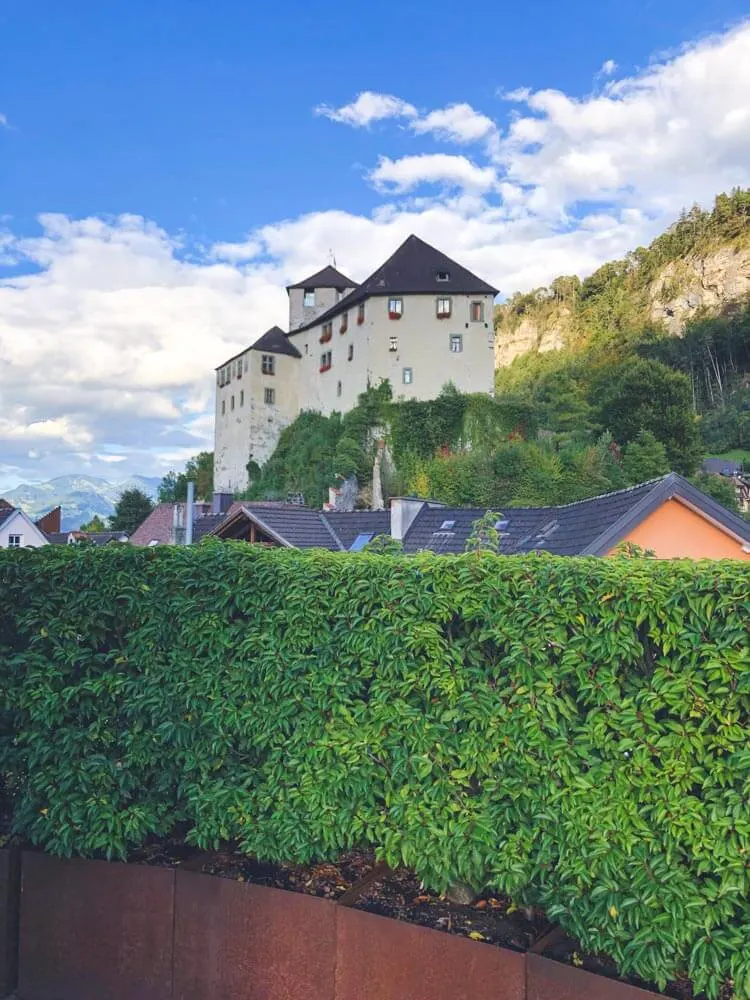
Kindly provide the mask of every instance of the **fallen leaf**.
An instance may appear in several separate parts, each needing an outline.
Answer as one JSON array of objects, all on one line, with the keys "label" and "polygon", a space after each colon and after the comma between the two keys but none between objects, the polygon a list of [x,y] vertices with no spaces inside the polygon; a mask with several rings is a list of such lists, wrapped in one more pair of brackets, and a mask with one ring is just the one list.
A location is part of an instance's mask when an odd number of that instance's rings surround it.
[{"label": "fallen leaf", "polygon": [[508,915],[518,911],[518,907],[515,903],[511,903],[506,910],[506,915]]},{"label": "fallen leaf", "polygon": [[617,908],[613,905],[611,905],[609,909],[609,914],[613,919],[617,917],[618,916],[618,912]]},{"label": "fallen leaf", "polygon": [[487,939],[480,932],[476,931],[471,931],[468,936],[469,938],[475,941],[483,941]]},{"label": "fallen leaf", "polygon": [[486,908],[488,904],[488,901],[484,899],[480,899],[474,904],[474,908],[481,910]]},{"label": "fallen leaf", "polygon": [[413,900],[413,905],[420,905],[423,903],[430,901],[430,897],[426,895],[417,895]]}]

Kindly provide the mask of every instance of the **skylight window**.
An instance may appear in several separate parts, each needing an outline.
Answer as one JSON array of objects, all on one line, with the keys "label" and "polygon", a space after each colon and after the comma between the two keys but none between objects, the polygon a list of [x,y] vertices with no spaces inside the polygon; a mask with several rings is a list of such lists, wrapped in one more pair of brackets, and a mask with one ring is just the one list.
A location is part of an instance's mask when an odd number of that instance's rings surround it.
[{"label": "skylight window", "polygon": [[441,525],[439,531],[447,531],[452,530],[455,526],[455,520],[444,520]]},{"label": "skylight window", "polygon": [[439,270],[436,274],[436,280],[440,282],[446,282],[450,280],[450,272],[445,270]]},{"label": "skylight window", "polygon": [[349,551],[353,552],[360,551],[371,541],[374,536],[373,532],[369,533],[359,533],[351,545]]},{"label": "skylight window", "polygon": [[506,531],[509,526],[509,521],[506,519],[503,519],[496,521],[494,526],[496,531]]}]

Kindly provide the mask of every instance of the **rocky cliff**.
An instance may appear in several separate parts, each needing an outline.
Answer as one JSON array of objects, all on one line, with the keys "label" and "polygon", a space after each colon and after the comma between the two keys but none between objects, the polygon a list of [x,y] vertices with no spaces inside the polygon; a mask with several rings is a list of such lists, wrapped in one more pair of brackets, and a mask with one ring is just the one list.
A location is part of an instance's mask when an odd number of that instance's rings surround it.
[{"label": "rocky cliff", "polygon": [[583,281],[573,275],[559,277],[548,287],[516,295],[495,310],[495,367],[509,366],[514,359],[529,352],[541,353],[586,344],[593,336],[606,337],[613,331],[641,332],[656,327],[680,337],[690,321],[702,315],[715,315],[732,303],[750,302],[750,191],[737,190],[728,195],[719,195],[711,212],[694,208],[645,248],[639,248],[622,260],[612,261]]}]

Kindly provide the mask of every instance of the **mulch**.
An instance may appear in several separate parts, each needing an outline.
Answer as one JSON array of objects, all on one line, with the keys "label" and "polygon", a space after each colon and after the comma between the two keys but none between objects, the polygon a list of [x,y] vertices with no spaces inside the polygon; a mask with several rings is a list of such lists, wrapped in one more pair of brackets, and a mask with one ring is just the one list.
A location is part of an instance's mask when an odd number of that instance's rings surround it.
[{"label": "mulch", "polygon": [[[373,852],[366,850],[344,852],[337,860],[305,865],[263,863],[228,846],[218,851],[204,852],[176,842],[161,842],[141,847],[127,858],[132,863],[181,868],[247,883],[307,894],[336,901],[368,912],[519,951],[534,951],[546,957],[659,993],[656,985],[638,979],[618,976],[616,966],[607,956],[590,954],[573,938],[546,920],[542,912],[517,907],[508,897],[484,892],[469,904],[452,902],[444,896],[427,891],[413,872],[406,868],[390,869],[383,865],[377,867]],[[663,994],[676,1000],[706,1000],[705,995],[694,992],[688,979],[669,982]],[[734,994],[728,982],[720,994],[720,1000],[731,1000]]]}]

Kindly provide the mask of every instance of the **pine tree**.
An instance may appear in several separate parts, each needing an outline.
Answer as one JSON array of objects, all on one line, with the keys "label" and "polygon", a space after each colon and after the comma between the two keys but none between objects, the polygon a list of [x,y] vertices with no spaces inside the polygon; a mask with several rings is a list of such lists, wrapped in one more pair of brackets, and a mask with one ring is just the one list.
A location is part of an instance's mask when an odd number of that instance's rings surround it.
[{"label": "pine tree", "polygon": [[110,529],[132,534],[151,512],[154,506],[150,498],[141,490],[134,488],[123,492],[116,505],[114,514],[110,518]]},{"label": "pine tree", "polygon": [[670,471],[666,449],[650,430],[641,430],[634,439],[625,447],[623,459],[623,467],[629,484],[633,485],[653,479],[665,474]]}]

